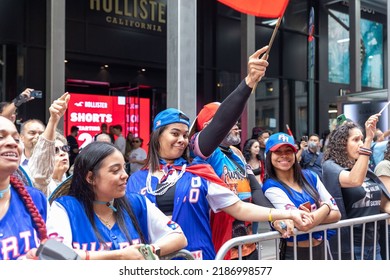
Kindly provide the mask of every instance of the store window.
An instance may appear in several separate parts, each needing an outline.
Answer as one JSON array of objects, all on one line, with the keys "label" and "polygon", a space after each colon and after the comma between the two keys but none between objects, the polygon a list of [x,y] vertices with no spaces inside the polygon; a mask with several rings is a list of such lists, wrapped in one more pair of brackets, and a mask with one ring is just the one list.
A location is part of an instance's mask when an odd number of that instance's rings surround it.
[{"label": "store window", "polygon": [[[329,10],[328,21],[328,48],[329,82],[348,84],[350,83],[349,40],[349,15],[333,10]],[[362,78],[361,82],[362,86],[381,89],[383,85],[383,24],[365,19],[361,19],[361,52],[362,74]]]}]

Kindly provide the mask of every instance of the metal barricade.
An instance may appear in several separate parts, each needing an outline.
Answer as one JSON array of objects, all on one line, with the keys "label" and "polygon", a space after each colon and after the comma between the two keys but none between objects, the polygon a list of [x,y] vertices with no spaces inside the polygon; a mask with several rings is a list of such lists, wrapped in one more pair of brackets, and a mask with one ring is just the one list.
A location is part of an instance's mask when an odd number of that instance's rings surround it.
[{"label": "metal barricade", "polygon": [[[350,260],[354,260],[354,236],[353,234],[354,226],[359,225],[363,225],[362,244],[362,248],[364,248],[365,232],[365,224],[373,222],[374,224],[374,253],[376,249],[377,240],[378,222],[384,220],[386,225],[384,229],[385,235],[384,237],[385,241],[386,260],[389,260],[389,237],[387,220],[390,216],[389,214],[383,213],[385,214],[380,214],[356,218],[342,220],[336,223],[319,225],[306,232],[299,231],[295,228],[294,233],[294,259],[297,259],[297,236],[303,234],[309,234],[310,244],[309,248],[310,252],[310,259],[312,259],[312,233],[315,232],[324,231],[324,240],[323,245],[317,245],[320,246],[325,246],[325,252],[329,249],[327,239],[327,230],[333,229],[337,231],[337,251],[338,259],[341,259],[341,229],[345,228],[349,228],[350,232],[350,249]],[[239,260],[242,260],[242,245],[250,243],[256,243],[258,248],[261,248],[262,244],[267,241],[274,241],[275,259],[279,259],[279,247],[281,235],[278,231],[271,231],[263,233],[234,238],[226,242],[217,253],[215,259],[218,260],[223,260],[228,251],[234,247],[238,247]],[[262,259],[262,250],[258,249],[258,260]],[[328,254],[325,254],[324,258],[328,260]],[[363,249],[362,251],[362,260],[363,258]]]}]

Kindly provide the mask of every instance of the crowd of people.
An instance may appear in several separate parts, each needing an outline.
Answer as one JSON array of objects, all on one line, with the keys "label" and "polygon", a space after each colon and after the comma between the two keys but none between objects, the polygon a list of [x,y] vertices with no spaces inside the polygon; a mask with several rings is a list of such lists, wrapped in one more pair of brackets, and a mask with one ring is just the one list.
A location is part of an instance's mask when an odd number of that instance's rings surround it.
[{"label": "crowd of people", "polygon": [[[299,235],[296,242],[297,250],[295,255],[293,235],[295,229],[305,232],[321,224],[335,223],[340,220],[390,212],[390,141],[386,146],[382,159],[377,161],[374,170],[370,170],[370,159],[374,149],[373,141],[385,142],[386,133],[380,134],[376,126],[381,114],[374,114],[366,121],[364,129],[349,119],[338,125],[329,135],[326,151],[321,151],[320,135],[313,133],[297,144],[292,135],[265,129],[258,131],[245,141],[240,150],[241,138],[239,120],[254,87],[264,76],[269,63],[262,56],[267,52],[267,45],[249,57],[247,75],[236,88],[222,103],[214,102],[205,105],[192,123],[185,113],[175,108],[167,108],[155,115],[147,151],[143,148],[144,140],[130,132],[124,138],[122,125],[101,124],[101,129],[92,142],[79,149],[77,138],[79,127],[73,126],[67,138],[57,127],[66,110],[71,96],[66,92],[51,104],[47,123],[34,119],[25,121],[19,131],[15,124],[16,108],[22,104],[34,100],[30,96],[32,89],[27,89],[11,102],[0,104],[0,259],[38,259],[37,248],[51,238],[71,250],[82,260],[145,259],[144,245],[148,243],[156,260],[185,248],[197,260],[212,260],[225,242],[235,237],[246,236],[258,232],[258,222],[268,222],[270,230],[279,231],[281,240],[279,251],[280,259],[325,259],[341,257],[348,260],[353,253],[355,259],[382,259],[383,237],[377,234],[376,224],[355,225],[352,237],[348,228],[342,228],[342,248],[338,248],[336,231],[328,230]],[[258,260],[260,250],[255,243],[248,243],[240,250],[233,248],[226,254],[225,259]]]}]

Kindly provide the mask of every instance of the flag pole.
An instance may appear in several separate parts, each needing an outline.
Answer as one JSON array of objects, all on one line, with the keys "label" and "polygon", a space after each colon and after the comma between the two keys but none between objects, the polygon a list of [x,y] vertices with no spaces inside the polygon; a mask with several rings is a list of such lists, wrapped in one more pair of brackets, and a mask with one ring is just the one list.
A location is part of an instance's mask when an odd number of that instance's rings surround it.
[{"label": "flag pole", "polygon": [[[278,18],[276,25],[274,29],[270,40],[268,46],[269,46],[266,52],[262,57],[262,59],[268,60],[269,54],[270,51],[272,46],[281,22],[283,15]],[[251,93],[254,93],[256,90],[258,82],[256,82],[253,88]]]}]

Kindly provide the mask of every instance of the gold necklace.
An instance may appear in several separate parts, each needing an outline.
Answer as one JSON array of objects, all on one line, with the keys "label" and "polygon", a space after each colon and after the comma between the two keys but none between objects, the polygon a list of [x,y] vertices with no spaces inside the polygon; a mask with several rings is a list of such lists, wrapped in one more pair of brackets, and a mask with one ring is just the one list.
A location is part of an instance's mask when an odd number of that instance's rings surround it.
[{"label": "gold necklace", "polygon": [[112,227],[110,222],[113,215],[113,212],[111,212],[111,213],[107,220],[102,218],[100,215],[95,212],[95,213],[99,219],[99,220],[103,222],[107,228],[111,229]]}]

